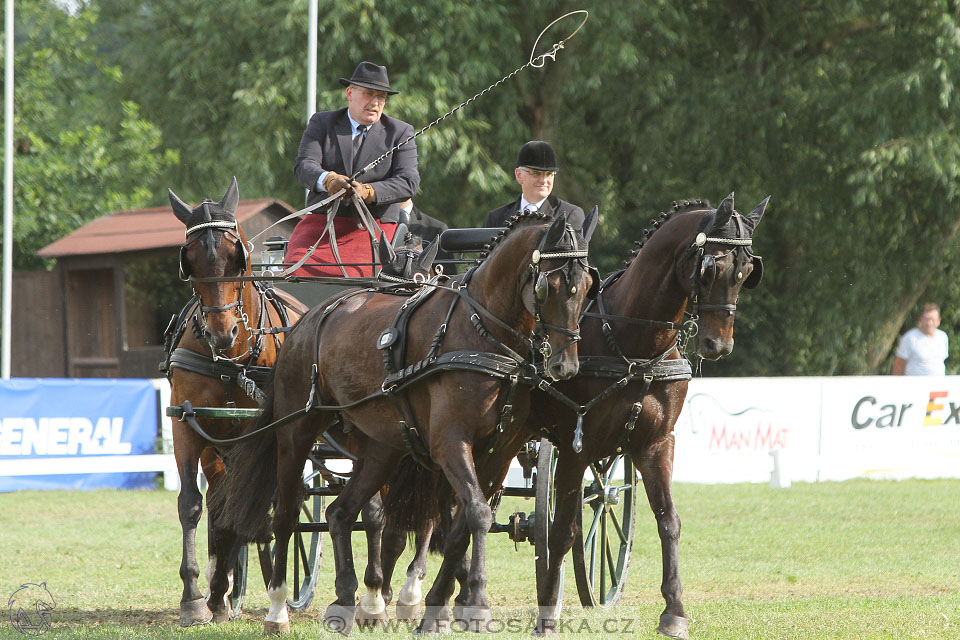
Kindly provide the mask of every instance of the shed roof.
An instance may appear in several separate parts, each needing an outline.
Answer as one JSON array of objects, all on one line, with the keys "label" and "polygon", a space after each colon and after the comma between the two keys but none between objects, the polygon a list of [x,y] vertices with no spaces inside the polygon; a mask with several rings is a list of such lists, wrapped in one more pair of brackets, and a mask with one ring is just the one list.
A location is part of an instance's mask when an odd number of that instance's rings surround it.
[{"label": "shed roof", "polygon": [[[37,255],[44,258],[127,252],[180,246],[184,241],[185,226],[173,213],[170,206],[115,212],[96,219],[38,251]],[[235,214],[240,224],[269,208],[275,208],[278,218],[294,211],[293,207],[280,200],[270,199],[240,200]]]}]

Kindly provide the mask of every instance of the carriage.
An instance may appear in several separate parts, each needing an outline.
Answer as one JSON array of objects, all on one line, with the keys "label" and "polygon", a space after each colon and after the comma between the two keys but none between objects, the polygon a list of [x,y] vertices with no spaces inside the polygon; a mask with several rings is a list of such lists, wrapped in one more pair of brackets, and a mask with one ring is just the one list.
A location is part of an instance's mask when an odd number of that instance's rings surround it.
[{"label": "carriage", "polygon": [[[509,388],[526,386],[537,391],[530,402],[549,423],[541,426],[542,437],[528,438],[518,447],[516,462],[524,472],[522,486],[503,486],[501,472],[497,488],[484,495],[495,512],[501,496],[514,496],[534,499],[534,510],[529,514],[518,512],[483,525],[491,532],[505,532],[515,543],[528,542],[535,547],[540,631],[556,620],[562,600],[563,557],[572,540],[557,538],[556,529],[574,534],[572,559],[580,601],[587,606],[614,606],[619,600],[626,582],[634,534],[636,499],[640,475],[658,520],[664,552],[664,594],[667,604],[658,630],[672,637],[688,636],[676,574],[676,544],[680,525],[669,495],[669,478],[672,461],[672,426],[682,404],[683,394],[665,393],[669,385],[685,385],[690,376],[690,364],[681,356],[680,341],[700,330],[697,347],[702,356],[716,358],[730,351],[736,298],[741,286],[756,286],[763,265],[749,249],[752,232],[766,205],[766,199],[745,218],[734,212],[732,194],[715,210],[701,202],[675,204],[674,211],[653,222],[653,228],[677,226],[677,240],[662,231],[646,254],[664,263],[652,277],[677,281],[675,299],[666,301],[665,320],[639,316],[616,302],[613,293],[604,300],[596,296],[597,290],[634,289],[629,270],[615,273],[600,286],[598,275],[573,265],[585,255],[585,242],[572,237],[562,252],[550,229],[538,227],[537,246],[522,269],[532,269],[522,296],[529,296],[538,331],[547,326],[555,335],[542,335],[540,365],[526,364],[527,377],[518,386],[516,370],[508,373],[484,359],[481,370],[501,380],[513,378]],[[277,352],[284,327],[279,325],[247,327],[253,304],[245,301],[254,289],[261,294],[260,318],[269,318],[272,312],[262,311],[269,301],[279,322],[284,304],[266,283],[292,280],[272,275],[273,261],[265,261],[263,276],[253,276],[242,231],[230,231],[228,215],[236,188],[235,182],[220,203],[208,203],[198,224],[197,210],[171,198],[175,211],[188,227],[188,242],[181,251],[182,270],[194,281],[203,328],[194,327],[197,341],[204,338],[216,355],[216,338],[231,333],[246,338],[250,350],[265,352],[271,344]],[[303,498],[298,507],[299,519],[292,531],[294,563],[292,593],[282,592],[285,605],[297,611],[309,605],[315,594],[324,533],[332,528],[323,518],[327,501],[337,497],[350,484],[351,474],[336,463],[357,458],[331,432],[353,428],[344,418],[310,442],[303,474],[298,479]],[[255,385],[245,373],[227,375],[215,356],[209,369],[194,365],[193,375],[221,378],[223,388],[235,384],[250,396],[196,407],[188,400],[169,407],[166,413],[203,445],[230,445],[243,439],[223,437],[234,425],[261,412]],[[598,341],[618,355],[613,359],[592,355],[578,358],[579,370],[592,380],[588,385],[559,384],[564,375],[544,376],[552,367],[563,368],[554,360],[581,339],[579,331],[540,321],[544,305],[555,304],[550,297],[578,297],[579,304],[564,307],[580,322],[596,324]],[[214,619],[239,610],[248,581],[250,562],[246,546],[233,545],[233,540],[210,538],[218,558],[230,558],[216,567],[211,585],[233,568],[229,608],[215,607]],[[435,279],[400,282],[320,278],[297,285],[341,290],[391,292],[415,299],[427,287],[442,288]],[[451,252],[492,252],[490,247],[510,232],[472,229],[444,231],[437,245]],[[195,585],[196,560],[189,552],[186,525],[182,571],[185,587],[181,610],[182,623],[205,622]],[[257,557],[266,584],[285,561],[288,550],[278,536],[279,544],[259,543]],[[635,434],[646,419],[644,403],[649,411],[668,415],[666,431],[655,438]],[[209,265],[220,265],[219,277],[196,276],[193,270],[205,253]],[[196,525],[198,496],[181,505],[181,520]],[[627,356],[637,347],[635,333],[646,337],[654,357]],[[239,282],[236,300],[229,303],[217,288],[225,282]],[[213,320],[239,313],[243,326],[216,327]],[[214,475],[223,474],[222,460],[206,459],[193,452]],[[310,384],[307,413],[319,387],[316,364]],[[499,410],[501,432],[504,414],[510,421],[512,390]],[[381,249],[381,264],[386,265],[398,257],[394,248]],[[190,240],[191,225],[210,240],[205,244]],[[346,294],[328,307],[316,324],[318,337],[326,313],[351,294]],[[369,532],[377,527],[354,520],[349,529]],[[609,407],[615,407],[615,435],[608,434]],[[267,622],[267,630],[284,631],[284,619]],[[220,424],[221,431],[211,434],[199,424]],[[694,305],[685,323],[681,322],[688,300]],[[553,527],[563,503],[563,526]],[[206,232],[227,229],[219,240]],[[225,246],[233,253],[224,258],[216,252]],[[577,291],[577,285],[591,282],[590,291]],[[479,326],[482,307],[470,317]],[[192,469],[188,465],[180,480],[188,480]],[[559,286],[547,281],[547,275],[558,278]],[[353,614],[341,630],[349,632]],[[666,224],[671,216],[685,223]],[[447,359],[446,366],[467,365]],[[408,444],[411,456],[417,458],[415,446]],[[319,409],[345,409],[347,404]],[[635,469],[633,458],[637,453],[641,459]],[[233,276],[226,264],[243,275]],[[411,266],[414,258],[396,264]],[[467,362],[477,371],[477,360]],[[213,508],[229,513],[222,505]],[[338,575],[338,596],[342,597]]]}]

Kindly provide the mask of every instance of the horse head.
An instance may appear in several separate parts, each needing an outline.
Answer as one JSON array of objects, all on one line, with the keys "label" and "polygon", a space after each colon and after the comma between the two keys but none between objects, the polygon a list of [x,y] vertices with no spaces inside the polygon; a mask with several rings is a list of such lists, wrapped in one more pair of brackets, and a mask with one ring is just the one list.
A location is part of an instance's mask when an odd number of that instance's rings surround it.
[{"label": "horse head", "polygon": [[763,270],[761,257],[753,253],[752,237],[769,201],[769,196],[761,202],[744,218],[734,208],[734,194],[730,193],[717,207],[704,214],[693,238],[682,255],[684,265],[676,270],[688,289],[691,320],[697,325],[696,344],[698,353],[705,359],[715,360],[732,352],[734,341],[734,324],[737,300],[742,286],[752,290],[759,284]]},{"label": "horse head", "polygon": [[[503,277],[493,279],[492,287],[501,298],[518,295],[522,303],[523,325],[532,332],[536,346],[544,358],[546,374],[555,380],[568,379],[578,372],[579,315],[588,296],[595,296],[599,286],[599,273],[587,263],[588,243],[597,223],[597,211],[595,207],[586,217],[583,229],[573,230],[562,216],[544,223],[544,214],[521,214],[507,221],[507,229],[494,238],[489,260],[483,263],[482,267],[489,264],[509,246],[517,247],[519,276],[516,282],[517,290],[511,291]],[[520,236],[525,240],[510,241]]]},{"label": "horse head", "polygon": [[239,334],[238,319],[242,319],[244,314],[242,306],[243,282],[212,282],[207,279],[249,275],[250,269],[246,240],[237,222],[235,214],[239,199],[237,182],[235,177],[220,202],[205,200],[195,207],[191,207],[182,201],[173,191],[167,190],[174,213],[186,227],[186,240],[180,250],[181,279],[190,280],[200,301],[202,333],[215,355],[233,348]]}]

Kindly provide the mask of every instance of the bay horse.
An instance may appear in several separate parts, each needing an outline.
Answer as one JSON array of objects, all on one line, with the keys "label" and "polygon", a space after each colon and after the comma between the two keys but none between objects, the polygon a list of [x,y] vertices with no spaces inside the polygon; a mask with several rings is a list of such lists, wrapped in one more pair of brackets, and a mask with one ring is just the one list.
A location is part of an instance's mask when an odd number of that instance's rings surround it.
[{"label": "bay horse", "polygon": [[[297,321],[307,309],[286,293],[250,282],[234,281],[209,282],[205,279],[253,275],[246,238],[234,215],[240,198],[235,177],[220,202],[205,200],[194,208],[186,204],[170,189],[168,194],[174,214],[186,227],[186,239],[180,250],[181,277],[191,281],[196,295],[167,331],[167,360],[161,366],[170,380],[172,406],[182,405],[186,401],[201,407],[258,407],[264,392],[262,385],[279,352],[286,327]],[[180,483],[178,506],[182,537],[180,624],[184,626],[225,621],[231,617],[229,599],[233,567],[240,549],[233,532],[221,526],[219,516],[210,509],[211,498],[220,490],[225,474],[223,459],[217,448],[183,421],[173,420],[173,445]],[[195,544],[196,530],[204,507],[197,483],[198,464],[202,466],[209,487],[207,494],[209,528],[212,532],[207,572],[210,594],[208,599],[201,594],[197,582],[199,572]],[[217,440],[238,436],[242,428],[237,420],[196,418],[204,432]]]},{"label": "bay horse", "polygon": [[[583,473],[595,463],[626,452],[637,462],[651,507],[657,518],[663,557],[663,581],[661,589],[666,605],[657,631],[672,638],[688,638],[689,630],[680,595],[677,554],[680,524],[670,492],[674,445],[673,428],[685,398],[691,368],[678,349],[683,333],[695,333],[695,351],[705,359],[717,359],[732,352],[736,303],[741,287],[756,288],[762,275],[762,260],[751,251],[753,232],[767,207],[768,197],[744,217],[735,211],[733,193],[714,210],[702,201],[686,202],[655,220],[624,270],[609,276],[581,319],[580,370],[575,378],[553,385],[562,395],[535,390],[531,399],[529,437],[548,436],[557,448],[558,458],[555,473],[556,510],[548,538],[549,552],[544,575],[537,571],[538,635],[555,631],[562,560],[581,534],[579,517],[583,504]],[[430,533],[441,524],[438,516],[403,520],[410,503],[387,500],[387,521],[400,514],[396,522],[418,533],[417,562],[423,562]],[[484,458],[482,484],[489,487],[488,496],[498,489],[513,457],[508,446]],[[420,565],[412,562],[397,611],[415,609]],[[404,541],[393,531],[384,537],[383,573],[391,575]],[[687,306],[692,307],[687,324],[683,322]],[[443,486],[431,489],[443,493]]]},{"label": "bay horse", "polygon": [[[662,552],[662,593],[666,606],[659,619],[658,632],[672,638],[689,638],[688,624],[682,601],[678,562],[680,523],[671,493],[674,446],[673,428],[683,406],[690,375],[679,348],[686,308],[690,307],[687,327],[696,326],[696,352],[705,359],[717,359],[732,352],[736,305],[741,288],[756,288],[762,276],[762,260],[752,252],[752,237],[769,201],[768,196],[745,217],[735,211],[732,192],[715,210],[702,202],[687,202],[653,221],[626,269],[608,277],[593,304],[598,313],[582,317],[581,370],[576,379],[556,384],[557,389],[579,406],[579,411],[545,392],[534,393],[532,412],[557,446],[555,517],[549,535],[548,570],[538,586],[539,630],[554,628],[561,562],[581,534],[579,520],[583,506],[583,477],[592,463],[624,453],[630,456],[640,473],[650,507],[656,517]],[[628,377],[627,385],[615,389],[614,379]],[[583,411],[596,398],[596,404]]]},{"label": "bay horse", "polygon": [[[271,634],[290,630],[286,602],[286,542],[291,534],[299,504],[300,471],[312,444],[340,415],[349,432],[356,458],[353,474],[326,512],[334,550],[336,599],[327,609],[324,619],[329,627],[348,634],[356,619],[362,624],[384,619],[382,576],[370,571],[364,576],[367,590],[356,607],[357,582],[350,533],[359,511],[385,484],[401,460],[408,455],[438,467],[453,486],[460,506],[444,552],[462,557],[472,535],[473,553],[467,582],[471,592],[464,608],[479,621],[490,620],[485,590],[485,537],[493,520],[474,466],[474,451],[513,437],[512,420],[523,423],[530,393],[516,382],[526,365],[525,354],[539,342],[547,374],[554,379],[570,378],[577,372],[577,317],[599,278],[585,260],[588,241],[596,222],[595,214],[578,233],[558,219],[535,213],[516,216],[488,245],[489,255],[466,274],[456,276],[449,287],[425,287],[417,305],[410,299],[359,290],[312,309],[291,332],[275,366],[272,402],[267,405],[263,421],[280,419],[274,435],[266,432],[231,449],[227,490],[220,493],[223,514],[245,540],[269,537],[269,509],[273,502],[273,532],[278,548],[268,589],[271,605],[263,627]],[[443,565],[427,601],[442,604],[455,567]],[[432,631],[446,619],[437,606],[435,617],[422,620],[421,630]],[[410,323],[397,321],[406,307],[412,307]],[[391,354],[388,346],[404,341],[407,349]]]}]

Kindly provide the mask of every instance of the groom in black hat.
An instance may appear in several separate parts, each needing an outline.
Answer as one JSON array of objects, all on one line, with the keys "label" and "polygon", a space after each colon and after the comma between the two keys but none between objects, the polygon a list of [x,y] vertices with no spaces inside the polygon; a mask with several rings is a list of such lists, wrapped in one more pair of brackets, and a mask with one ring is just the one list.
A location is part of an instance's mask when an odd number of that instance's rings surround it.
[{"label": "groom in black hat", "polygon": [[[410,140],[390,156],[352,182],[350,176],[401,142],[411,137],[415,131],[410,124],[383,114],[388,96],[399,92],[391,89],[385,67],[364,61],[358,65],[350,79],[340,78],[340,83],[345,86],[347,108],[314,113],[300,141],[298,157],[293,169],[297,180],[308,190],[307,205],[313,204],[346,187],[353,188],[366,204],[390,240],[398,220],[402,203],[414,196],[419,188],[420,181],[415,140]],[[295,262],[318,239],[326,224],[326,208],[315,210],[318,215],[307,215],[296,227],[288,245],[286,262]],[[354,211],[345,199],[338,210],[337,222],[340,227],[340,217],[352,218]],[[349,262],[343,248],[344,242],[337,235],[343,262]]]},{"label": "groom in black hat", "polygon": [[525,211],[540,211],[555,217],[562,214],[573,229],[578,229],[583,226],[584,214],[582,208],[562,200],[552,194],[558,166],[556,155],[551,145],[545,141],[534,140],[526,143],[521,147],[514,172],[517,182],[521,188],[521,198],[488,213],[485,227],[502,227],[508,218]]}]

